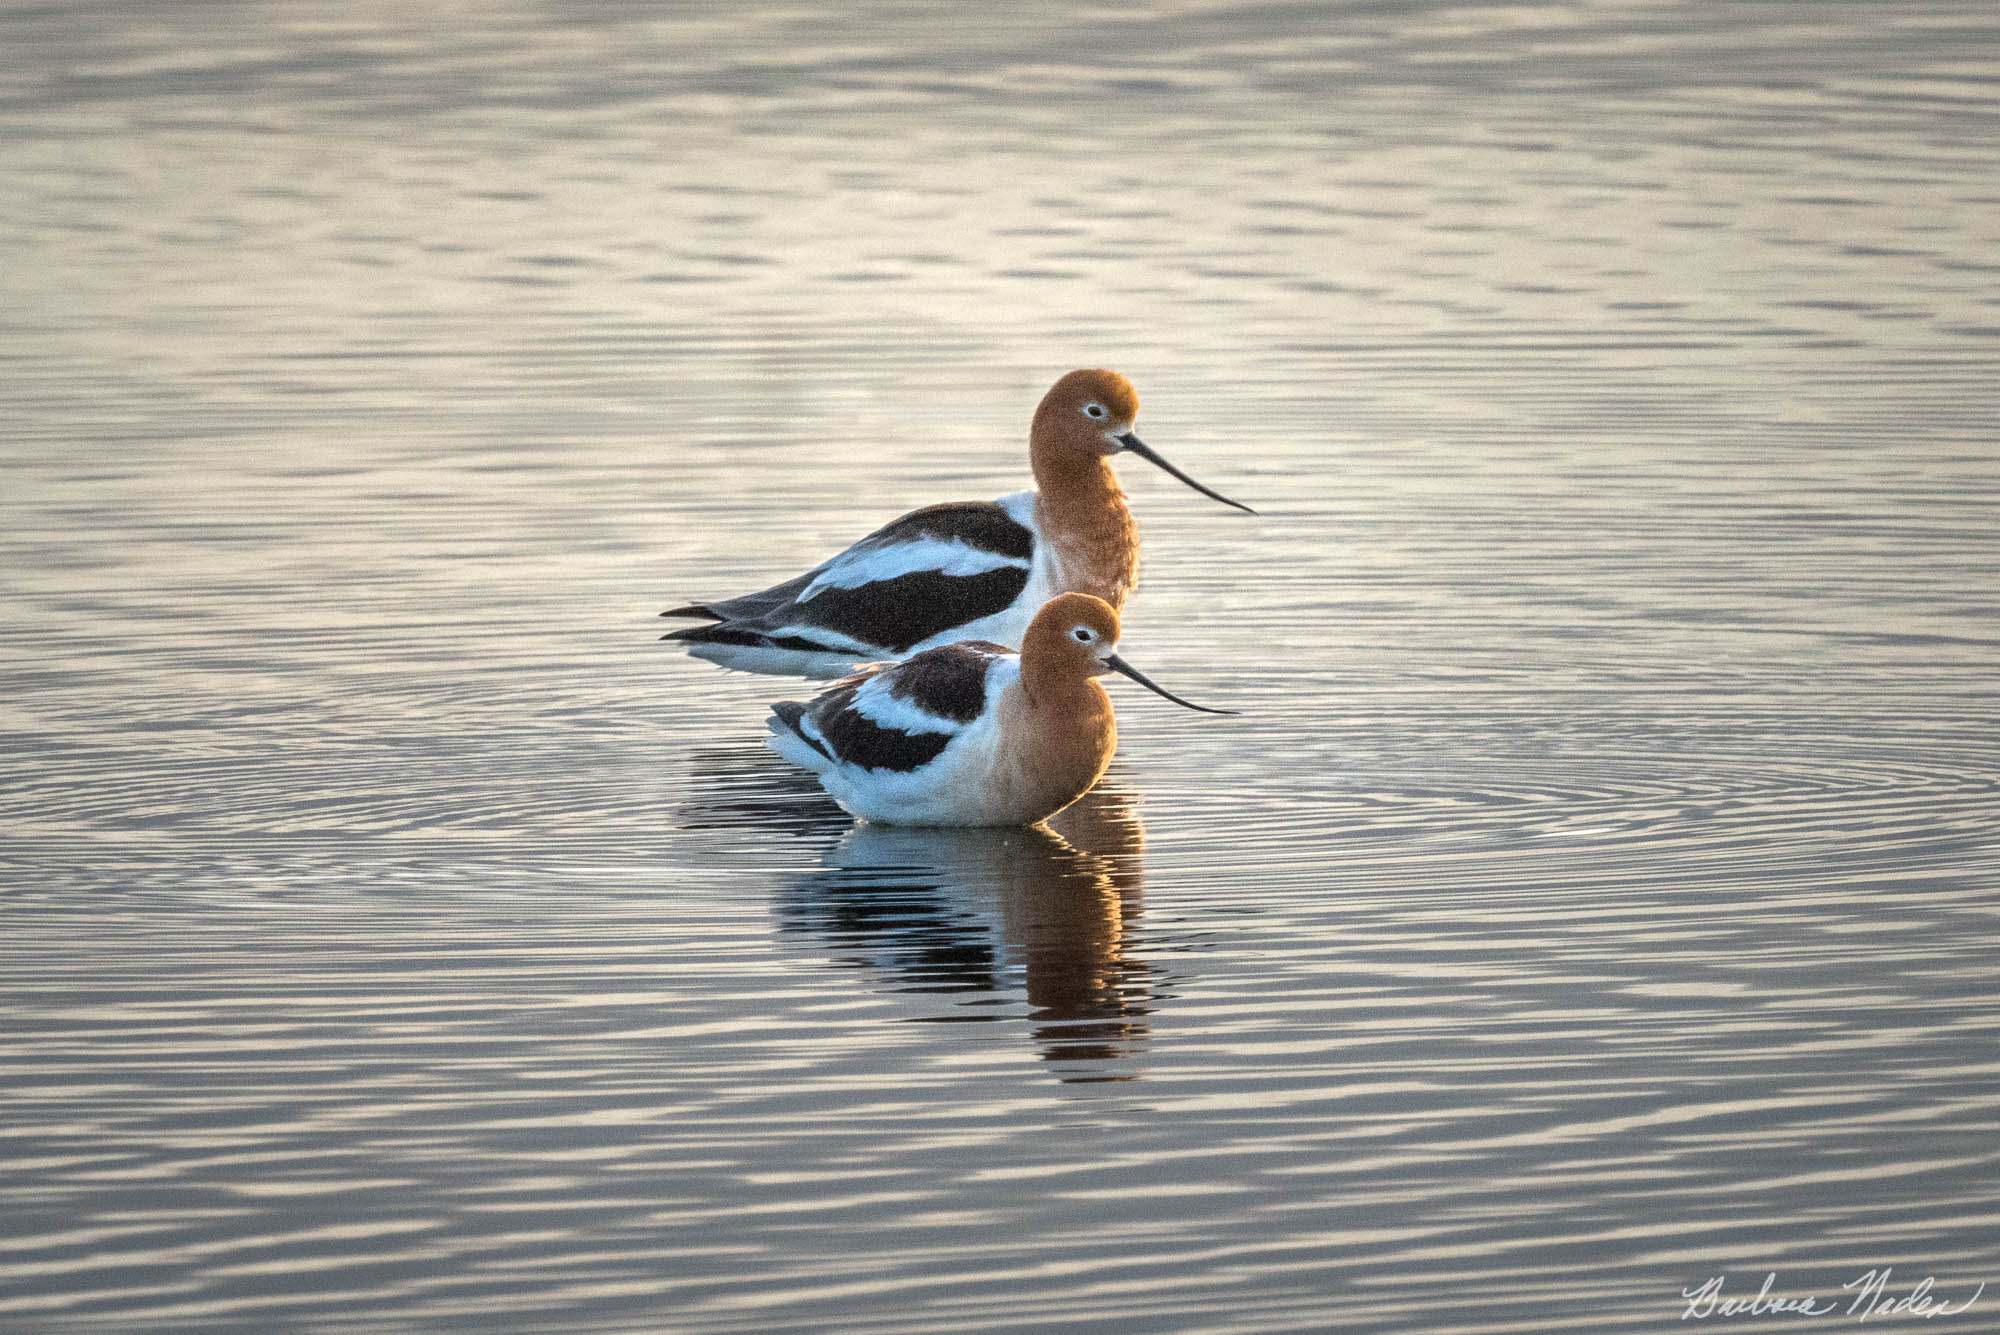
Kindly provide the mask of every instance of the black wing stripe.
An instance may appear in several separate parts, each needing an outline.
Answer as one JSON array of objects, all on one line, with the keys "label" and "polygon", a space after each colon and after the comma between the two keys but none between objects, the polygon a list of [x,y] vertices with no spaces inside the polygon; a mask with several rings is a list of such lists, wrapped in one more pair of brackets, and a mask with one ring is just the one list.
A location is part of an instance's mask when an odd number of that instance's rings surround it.
[{"label": "black wing stripe", "polygon": [[1010,566],[966,576],[948,575],[933,571],[918,571],[854,588],[829,588],[796,610],[794,623],[818,626],[857,641],[900,653],[939,633],[1002,612],[1015,601],[1027,584],[1028,570]]},{"label": "black wing stripe", "polygon": [[862,768],[909,772],[934,759],[956,735],[947,733],[911,733],[877,724],[853,708],[854,694],[868,678],[855,677],[813,700],[805,719],[820,736],[818,742],[807,732],[807,739],[839,762]]},{"label": "black wing stripe", "polygon": [[[849,551],[929,540],[960,543],[1011,560],[1032,561],[1035,535],[999,506],[988,502],[962,502],[929,506],[898,518],[855,544]],[[669,617],[708,617],[720,622],[738,622],[746,634],[752,624],[765,631],[793,622],[797,599],[828,566],[841,560],[838,556],[808,572],[763,590],[731,598],[691,603],[660,614]],[[807,605],[816,614],[807,619],[830,629],[842,629],[855,618],[849,610],[828,617],[822,605],[841,590],[824,590]],[[901,650],[963,620],[942,621],[898,644],[864,635],[865,642]],[[1010,603],[1018,588],[1004,600],[975,615],[988,615]],[[751,640],[720,638],[705,642],[751,644]],[[977,600],[983,596],[977,587],[967,595]],[[663,638],[694,639],[698,637],[678,634]],[[855,600],[851,597],[834,600],[845,606]],[[884,584],[866,586],[880,591]],[[1024,587],[1025,572],[1018,572]]]},{"label": "black wing stripe", "polygon": [[1001,506],[988,502],[963,502],[927,506],[893,521],[863,541],[871,545],[927,539],[956,542],[1011,559],[1031,560],[1035,541],[1032,531],[1012,518]]},{"label": "black wing stripe", "polygon": [[828,644],[798,635],[773,635],[734,622],[687,627],[664,635],[660,639],[686,643],[734,645],[748,647],[766,647],[807,653],[843,655],[858,660],[861,656],[847,646]]},{"label": "black wing stripe", "polygon": [[758,632],[724,623],[686,627],[670,632],[659,638],[669,641],[755,646],[765,643],[767,638]]},{"label": "black wing stripe", "polygon": [[897,667],[886,679],[889,693],[937,717],[966,725],[976,719],[985,708],[986,678],[995,653],[1007,653],[1003,647],[984,642],[966,641],[934,649],[917,655]]},{"label": "black wing stripe", "polygon": [[779,701],[772,706],[772,713],[786,729],[829,759],[836,759],[820,741],[802,728],[801,720],[811,707],[807,703],[795,701]]},{"label": "black wing stripe", "polygon": [[928,763],[943,751],[955,734],[935,733],[910,733],[877,725],[854,710],[847,709],[815,718],[828,747],[840,762],[864,768],[908,772]]},{"label": "black wing stripe", "polygon": [[700,605],[723,618],[734,620],[752,620],[773,612],[779,613],[802,593],[817,573],[816,569],[763,590],[722,600],[709,601]]}]

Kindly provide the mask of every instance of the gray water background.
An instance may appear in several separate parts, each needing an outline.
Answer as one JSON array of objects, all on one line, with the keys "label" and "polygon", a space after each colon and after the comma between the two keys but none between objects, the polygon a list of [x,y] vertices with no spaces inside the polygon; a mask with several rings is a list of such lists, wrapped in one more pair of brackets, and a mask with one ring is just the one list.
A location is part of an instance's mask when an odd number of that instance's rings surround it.
[{"label": "gray water background", "polygon": [[[0,1324],[12,1329],[1306,1330],[1665,1330],[1703,1278],[1829,1295],[1870,1266],[1960,1297],[2000,1276],[2000,544],[2000,21],[1989,4],[1474,4],[734,7],[435,3],[0,5]],[[1120,686],[1122,753],[1102,789],[1049,833],[953,835],[858,828],[760,748],[762,708],[796,684],[724,675],[655,644],[657,608],[785,577],[909,506],[1024,486],[1027,414],[1055,374],[1102,363],[1136,380],[1148,441],[1264,517],[1235,515],[1128,461],[1148,558],[1124,652],[1168,686],[1245,717],[1199,717]],[[1936,1327],[1992,1329],[2000,1293]]]}]

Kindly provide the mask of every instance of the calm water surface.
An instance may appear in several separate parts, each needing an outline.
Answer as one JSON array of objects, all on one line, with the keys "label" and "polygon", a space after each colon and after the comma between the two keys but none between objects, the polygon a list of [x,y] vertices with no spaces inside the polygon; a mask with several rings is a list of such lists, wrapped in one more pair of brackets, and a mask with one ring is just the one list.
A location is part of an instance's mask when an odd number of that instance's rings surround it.
[{"label": "calm water surface", "polygon": [[[0,1323],[16,1329],[1617,1330],[1680,1328],[1681,1291],[1713,1275],[1828,1295],[1870,1266],[1985,1299],[1941,1327],[2000,1322],[2000,443],[2000,26],[1989,4],[1030,5],[982,16],[928,3],[816,8],[431,3],[57,4],[0,5],[0,916]],[[1107,783],[1052,831],[957,834],[858,828],[760,747],[762,707],[795,685],[722,674],[657,646],[656,608],[785,576],[910,505],[1022,486],[1027,414],[1056,373],[1090,363],[1124,369],[1144,394],[1143,434],[1199,478],[1264,510],[1254,521],[1128,465],[1149,560],[1125,650],[1167,685],[1246,716],[1197,717],[1118,686],[1125,744]]]}]

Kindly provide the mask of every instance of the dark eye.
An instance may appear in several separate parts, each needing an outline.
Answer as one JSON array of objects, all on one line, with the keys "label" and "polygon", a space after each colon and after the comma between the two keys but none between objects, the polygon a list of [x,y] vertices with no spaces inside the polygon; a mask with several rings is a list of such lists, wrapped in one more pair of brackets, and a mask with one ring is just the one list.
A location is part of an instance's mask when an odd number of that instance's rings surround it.
[{"label": "dark eye", "polygon": [[1095,420],[1102,420],[1108,416],[1107,410],[1103,405],[1093,402],[1085,405],[1083,410],[1085,415]]},{"label": "dark eye", "polygon": [[1072,634],[1077,641],[1087,643],[1093,638],[1092,633],[1089,629],[1080,626],[1073,629]]}]

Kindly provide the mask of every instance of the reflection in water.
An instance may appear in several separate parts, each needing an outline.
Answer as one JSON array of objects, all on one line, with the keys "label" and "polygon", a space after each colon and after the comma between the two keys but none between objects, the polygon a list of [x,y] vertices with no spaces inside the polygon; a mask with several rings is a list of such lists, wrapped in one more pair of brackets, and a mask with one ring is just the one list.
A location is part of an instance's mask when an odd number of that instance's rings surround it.
[{"label": "reflection in water", "polygon": [[[186,3],[158,22],[111,3],[0,8],[0,381],[0,1064],[0,1325],[10,1329],[871,1330],[953,1327],[1294,1330],[1365,1324],[1460,1332],[1657,1330],[1708,1273],[1837,1286],[1874,1265],[1960,1293],[2000,1275],[2000,993],[1992,987],[2000,798],[1993,422],[2000,419],[2000,32],[1989,0],[1863,5],[1628,3],[1293,5],[1184,0],[1093,7],[854,4],[836,32],[800,5]],[[1048,838],[862,831],[760,745],[763,710],[800,686],[695,668],[657,644],[656,597],[790,574],[917,503],[1022,487],[1023,402],[1086,360],[1137,375],[1161,444],[1271,501],[1251,524],[1155,475],[1127,478],[1148,551],[1130,635],[1164,679],[1248,711],[1240,726],[1194,727],[1134,699],[1120,754],[1147,801],[1150,911],[1136,928],[1138,850],[1075,828],[1123,805],[1102,793]],[[1049,1077],[1139,1068],[1144,1083],[1073,1088]]]},{"label": "reflection in water", "polygon": [[802,877],[779,899],[782,927],[834,942],[843,961],[888,976],[901,991],[962,995],[965,1002],[942,1020],[1003,1019],[1006,1013],[973,1011],[992,997],[1026,1001],[1036,1047],[1070,1081],[1130,1079],[1125,1064],[1141,1047],[1155,992],[1154,971],[1130,949],[1143,893],[1143,830],[1129,795],[1115,784],[1102,784],[1045,828],[944,830],[858,824],[826,853],[826,867]]},{"label": "reflection in water", "polygon": [[678,785],[674,797],[678,826],[686,831],[711,832],[746,829],[779,831],[800,836],[835,836],[854,822],[831,800],[812,774],[777,759],[762,747],[722,746],[695,747],[684,757],[685,781]]}]

